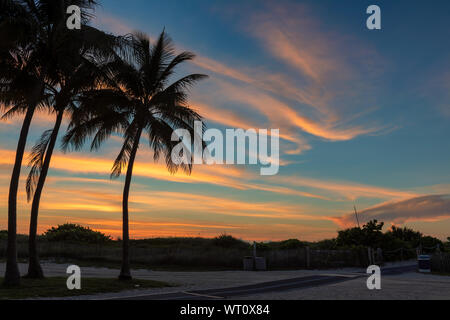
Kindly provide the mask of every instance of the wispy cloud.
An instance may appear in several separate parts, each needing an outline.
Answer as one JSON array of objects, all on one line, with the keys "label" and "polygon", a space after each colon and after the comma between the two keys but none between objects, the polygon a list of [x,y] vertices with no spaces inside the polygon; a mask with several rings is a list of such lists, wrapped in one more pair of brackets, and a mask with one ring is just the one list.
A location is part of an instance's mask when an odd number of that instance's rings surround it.
[{"label": "wispy cloud", "polygon": [[[438,221],[450,218],[450,195],[427,195],[400,201],[393,201],[381,204],[364,210],[359,213],[360,219],[365,222],[375,219],[388,223],[401,224],[412,221]],[[340,217],[333,217],[332,220],[342,227],[346,227],[354,225],[354,216],[351,214]]]},{"label": "wispy cloud", "polygon": [[298,110],[279,100],[270,95],[256,91],[251,88],[245,88],[227,83],[222,82],[221,87],[223,91],[223,95],[225,95],[230,99],[253,108],[266,116],[271,125],[286,130],[289,128],[294,128],[299,129],[304,132],[331,141],[341,141],[350,140],[360,135],[374,132],[380,129],[378,128],[364,127],[360,126],[345,128],[335,128],[333,124],[313,120],[304,115]]},{"label": "wispy cloud", "polygon": [[[323,196],[288,188],[260,184],[252,181],[261,178],[258,174],[249,171],[241,167],[225,166],[197,166],[191,175],[187,175],[181,172],[174,175],[170,174],[164,164],[154,162],[150,153],[141,151],[137,159],[133,172],[134,176],[187,184],[204,184],[213,185],[241,190],[256,190],[287,195],[294,195],[313,198],[324,199]],[[52,169],[70,173],[85,174],[109,175],[113,161],[108,158],[84,156],[72,154],[65,155],[57,152],[52,158],[51,165]],[[9,150],[0,150],[0,165],[6,165],[11,166],[14,159],[14,152]]]},{"label": "wispy cloud", "polygon": [[96,15],[93,21],[95,25],[100,27],[105,30],[107,30],[112,33],[119,35],[123,35],[132,33],[136,29],[131,26],[130,22],[127,22],[122,19],[108,13],[104,11],[96,12]]},{"label": "wispy cloud", "polygon": [[[191,192],[158,191],[150,190],[145,185],[135,184],[129,200],[132,214],[131,233],[133,237],[191,235],[197,232],[207,232],[208,236],[216,235],[220,232],[238,232],[242,235],[247,234],[238,230],[249,228],[248,224],[256,224],[260,226],[256,229],[275,223],[293,223],[329,221],[329,218],[308,214],[312,209],[306,206],[283,203],[275,201],[257,201],[239,200],[222,196],[218,197]],[[51,177],[48,182],[41,203],[41,210],[39,232],[43,232],[52,225],[68,222],[80,223],[116,236],[120,236],[121,210],[121,183],[107,184],[108,180],[74,177]],[[20,229],[24,230],[27,223],[29,206],[21,202],[19,218]],[[26,198],[23,190],[19,194],[21,200]],[[0,219],[0,226],[5,225],[5,217]],[[2,201],[0,207],[5,208],[7,204]],[[103,184],[100,189],[97,184]],[[0,177],[3,182],[5,177]]]},{"label": "wispy cloud", "polygon": [[[254,121],[246,119],[238,114],[236,111],[228,110],[224,110],[220,108],[213,107],[210,105],[200,102],[193,102],[193,105],[198,112],[208,121],[220,124],[229,128],[241,128],[245,130],[252,128],[253,129],[265,128],[271,125],[263,125]],[[283,128],[279,135],[280,138],[296,145],[296,149],[289,149],[284,152],[288,154],[298,154],[305,150],[309,150],[311,148],[307,141],[292,130],[288,130],[287,128]],[[276,128],[275,124],[270,128]],[[225,93],[230,95],[230,92]]]},{"label": "wispy cloud", "polygon": [[395,199],[397,200],[410,198],[420,195],[420,193],[414,191],[393,189],[393,188],[382,187],[345,181],[334,181],[332,180],[307,178],[299,176],[292,176],[288,177],[280,175],[270,178],[273,182],[294,187],[305,187],[313,189],[316,194],[319,189],[326,195],[336,200],[336,195],[347,200],[353,201],[360,198],[367,198],[389,200]]},{"label": "wispy cloud", "polygon": [[[312,81],[299,81],[280,72],[247,66],[230,66],[225,63],[199,54],[193,62],[196,66],[214,75],[210,82],[216,92],[213,102],[205,102],[197,97],[193,97],[198,103],[199,111],[204,112],[207,119],[218,123],[237,126],[245,128],[250,125],[254,128],[265,125],[274,128],[282,128],[281,138],[297,145],[296,149],[282,148],[286,154],[298,154],[312,147],[300,133],[305,133],[331,141],[350,140],[358,136],[376,132],[383,128],[375,125],[352,125],[342,118],[341,110],[332,103],[337,93],[342,90],[341,86],[344,75],[354,73],[353,69],[339,56],[339,48],[323,44],[333,42],[329,35],[324,38],[311,18],[305,19],[293,18],[289,12],[276,8],[268,12],[251,14],[249,32],[262,40],[266,50],[288,63],[297,65],[303,73],[308,74]],[[231,100],[242,106],[249,106],[262,115],[267,117],[268,123],[256,123],[240,113],[238,117],[232,110],[224,110],[223,105]],[[132,27],[126,27],[129,23],[103,12],[98,18],[98,23],[116,32],[132,31]],[[305,28],[301,28],[295,23],[299,20],[313,26],[313,34]],[[277,56],[286,47],[288,53]],[[350,117],[346,115],[345,119],[354,118],[360,111]],[[313,111],[318,111],[313,117],[309,116]],[[211,93],[209,89],[208,96],[211,101]],[[282,42],[274,44],[270,41]],[[277,31],[276,35],[270,34]],[[279,21],[285,21],[281,25]]]}]

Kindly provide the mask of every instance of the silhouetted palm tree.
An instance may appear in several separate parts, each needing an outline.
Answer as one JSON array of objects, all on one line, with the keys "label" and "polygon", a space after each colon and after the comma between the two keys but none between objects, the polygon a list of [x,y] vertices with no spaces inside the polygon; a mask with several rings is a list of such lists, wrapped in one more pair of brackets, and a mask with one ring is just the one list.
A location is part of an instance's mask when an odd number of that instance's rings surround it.
[{"label": "silhouetted palm tree", "polygon": [[52,109],[56,115],[56,119],[53,129],[44,132],[37,144],[33,147],[30,157],[30,163],[31,169],[27,179],[26,190],[29,201],[33,197],[30,220],[29,241],[29,264],[27,278],[43,278],[43,272],[39,262],[37,247],[37,230],[40,199],[47,175],[52,156],[64,115],[70,115],[77,107],[77,98],[83,91],[100,86],[105,78],[99,65],[104,60],[114,56],[114,48],[120,44],[120,39],[84,25],[81,31],[76,31],[70,38],[70,43],[62,45],[67,49],[61,58],[63,62],[59,66],[53,77],[47,79],[48,94],[52,101]]},{"label": "silhouetted palm tree", "polygon": [[54,39],[67,35],[66,21],[67,17],[66,12],[68,5],[78,5],[83,11],[82,22],[86,22],[90,18],[84,9],[88,9],[95,5],[94,0],[0,0],[0,36],[3,42],[0,46],[1,63],[0,86],[0,105],[8,110],[3,118],[11,117],[16,114],[25,113],[17,148],[15,161],[10,185],[8,207],[8,233],[7,264],[4,281],[5,285],[18,285],[20,281],[20,275],[17,264],[17,248],[16,243],[17,233],[17,194],[21,168],[29,128],[35,111],[40,107],[49,107],[49,98],[46,91],[46,81],[51,73],[57,71],[53,67],[58,64],[53,58],[61,57],[60,52],[67,49],[60,46],[61,42],[53,42]]},{"label": "silhouetted palm tree", "polygon": [[168,85],[170,78],[179,64],[194,58],[192,53],[186,52],[176,55],[170,38],[163,32],[153,46],[146,35],[139,33],[134,34],[130,40],[128,52],[121,58],[111,63],[108,67],[112,86],[106,88],[94,90],[85,93],[80,101],[80,109],[62,143],[66,149],[69,145],[80,149],[88,135],[93,137],[91,150],[98,149],[105,140],[113,133],[121,133],[124,139],[123,145],[114,163],[111,177],[120,177],[123,168],[127,166],[123,195],[123,253],[122,266],[119,278],[124,280],[131,279],[129,259],[129,229],[128,200],[133,168],[141,137],[144,131],[148,136],[149,142],[154,154],[155,161],[164,154],[166,164],[170,172],[175,173],[180,166],[186,173],[191,173],[191,165],[187,164],[177,165],[172,162],[171,155],[173,149],[177,144],[171,140],[174,129],[185,129],[193,133],[195,120],[201,120],[201,116],[187,105],[187,89],[196,82],[207,76],[199,74],[192,74],[182,78]]},{"label": "silhouetted palm tree", "polygon": [[[7,255],[7,263],[4,284],[8,286],[18,285],[20,281],[20,276],[17,264],[16,231],[17,227],[17,196],[20,172],[28,134],[31,122],[36,109],[45,106],[45,99],[43,99],[43,87],[39,79],[34,74],[30,73],[32,68],[26,59],[28,58],[28,52],[25,50],[15,50],[15,52],[2,53],[0,70],[2,70],[1,80],[0,99],[3,110],[8,110],[2,117],[2,119],[7,119],[17,114],[25,114],[17,146],[15,160],[9,189],[8,208],[8,232]],[[9,69],[10,75],[6,75],[2,72],[6,71],[5,64],[9,65]]]}]

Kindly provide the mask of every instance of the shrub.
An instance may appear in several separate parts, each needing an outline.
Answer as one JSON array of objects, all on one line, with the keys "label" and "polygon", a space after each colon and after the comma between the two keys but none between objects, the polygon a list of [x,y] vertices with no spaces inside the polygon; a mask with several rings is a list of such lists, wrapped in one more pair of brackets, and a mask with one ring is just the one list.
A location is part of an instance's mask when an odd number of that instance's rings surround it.
[{"label": "shrub", "polygon": [[261,250],[263,251],[270,250],[272,248],[270,243],[258,242],[257,241],[256,246],[257,251]]},{"label": "shrub", "polygon": [[[421,244],[425,250],[425,251],[432,250],[439,245],[439,246],[441,249],[441,251],[444,247],[444,246],[443,242],[436,238],[429,236],[422,237]],[[432,247],[433,249],[431,249]]]},{"label": "shrub", "polygon": [[394,226],[392,226],[391,230],[390,230],[385,234],[390,235],[394,238],[401,240],[408,243],[414,248],[418,246],[423,236],[422,233],[418,232],[406,227],[402,228]]},{"label": "shrub", "polygon": [[353,228],[344,230],[338,232],[337,242],[338,246],[345,247],[352,247],[360,245],[374,247],[379,247],[383,239],[382,229],[385,223],[381,222],[379,224],[377,220],[373,220],[364,225],[363,228]]},{"label": "shrub", "polygon": [[279,242],[276,243],[276,247],[279,249],[294,249],[303,248],[307,245],[304,243],[297,239],[290,239],[288,240],[287,240]]},{"label": "shrub", "polygon": [[324,239],[326,240],[322,240],[315,243],[312,243],[311,245],[313,249],[326,250],[336,250],[338,249],[337,240],[335,239]]},{"label": "shrub", "polygon": [[[27,242],[28,240],[28,235],[17,234],[17,242],[20,243]],[[0,241],[7,241],[8,237],[8,231],[6,230],[1,230],[0,233]]]},{"label": "shrub", "polygon": [[64,242],[74,242],[94,244],[101,244],[113,241],[112,240],[111,237],[97,231],[94,231],[89,228],[74,224],[64,224],[57,227],[53,227],[45,232],[42,237],[42,239],[51,242],[63,241]]},{"label": "shrub", "polygon": [[[198,247],[202,248],[209,247],[213,245],[213,239],[199,238],[177,237],[171,237],[167,238],[153,238],[134,240],[130,240],[130,244],[134,247],[149,248],[153,248],[157,247],[164,248],[189,248]],[[118,240],[121,242],[121,239]]]},{"label": "shrub", "polygon": [[241,240],[237,239],[230,235],[223,234],[213,239],[213,244],[216,246],[226,248],[238,248],[247,247],[250,245],[249,244]]}]

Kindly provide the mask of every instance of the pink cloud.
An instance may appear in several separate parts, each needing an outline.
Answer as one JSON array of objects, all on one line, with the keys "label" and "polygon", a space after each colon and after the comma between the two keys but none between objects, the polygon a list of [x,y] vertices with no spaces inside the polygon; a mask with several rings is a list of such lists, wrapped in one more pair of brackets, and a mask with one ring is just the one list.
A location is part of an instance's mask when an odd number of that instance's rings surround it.
[{"label": "pink cloud", "polygon": [[[426,195],[399,201],[392,201],[375,206],[364,210],[359,213],[360,220],[367,222],[374,219],[387,223],[402,224],[412,221],[425,221],[432,222],[439,221],[450,218],[450,195]],[[354,214],[349,214],[341,217],[333,217],[332,220],[341,227],[346,227],[354,225]]]}]

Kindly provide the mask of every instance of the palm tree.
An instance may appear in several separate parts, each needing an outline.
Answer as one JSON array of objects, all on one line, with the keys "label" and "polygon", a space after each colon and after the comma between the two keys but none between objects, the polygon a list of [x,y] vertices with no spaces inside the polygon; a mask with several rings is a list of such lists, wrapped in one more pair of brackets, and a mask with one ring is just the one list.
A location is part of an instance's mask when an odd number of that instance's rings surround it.
[{"label": "palm tree", "polygon": [[17,227],[17,198],[18,186],[22,162],[29,130],[35,110],[43,100],[44,90],[44,83],[36,63],[36,57],[32,55],[33,46],[36,42],[35,27],[38,23],[33,15],[18,1],[1,0],[0,5],[0,33],[2,40],[0,51],[1,56],[0,93],[0,104],[2,109],[7,111],[1,119],[6,119],[17,114],[25,114],[17,146],[15,160],[10,185],[8,203],[8,228],[7,261],[4,284],[8,286],[14,286],[20,284],[20,275],[17,263],[16,231]]},{"label": "palm tree", "polygon": [[10,184],[8,206],[8,232],[7,255],[7,265],[5,275],[4,284],[8,286],[18,285],[20,282],[20,275],[17,264],[17,250],[16,243],[17,217],[16,213],[17,203],[17,196],[20,173],[27,138],[30,126],[35,110],[41,106],[45,106],[45,102],[43,98],[43,87],[41,82],[34,75],[29,73],[32,69],[25,59],[27,55],[26,51],[18,50],[14,50],[17,52],[2,53],[2,72],[7,70],[3,67],[6,62],[9,66],[9,75],[1,74],[1,81],[0,98],[2,109],[8,110],[1,119],[7,119],[16,114],[25,114],[17,146],[15,160]]},{"label": "palm tree", "polygon": [[80,101],[80,110],[70,125],[69,130],[63,141],[63,148],[73,147],[77,149],[81,148],[86,138],[93,135],[91,150],[98,149],[111,134],[118,133],[123,135],[123,145],[113,165],[111,177],[116,178],[120,176],[123,168],[127,166],[122,202],[123,220],[122,241],[123,249],[122,266],[119,278],[125,280],[131,279],[129,259],[129,220],[128,201],[134,164],[142,133],[146,133],[156,161],[163,155],[168,169],[173,174],[180,168],[190,174],[192,167],[188,164],[177,165],[171,161],[171,153],[176,144],[171,138],[174,129],[183,129],[194,132],[194,121],[201,120],[201,116],[187,105],[187,89],[199,80],[206,78],[205,74],[190,74],[168,85],[171,77],[179,64],[194,58],[192,53],[186,52],[176,55],[170,38],[163,31],[155,44],[151,44],[149,38],[141,33],[134,33],[129,42],[129,49],[125,55],[111,63],[108,67],[111,83],[109,87],[85,92]]},{"label": "palm tree", "polygon": [[52,40],[55,47],[61,48],[53,53],[53,67],[46,80],[48,94],[52,99],[52,109],[56,116],[54,128],[43,133],[42,137],[32,150],[29,164],[31,168],[26,185],[28,200],[33,199],[30,220],[29,243],[29,264],[27,278],[42,278],[43,274],[39,261],[37,249],[37,226],[40,200],[50,164],[51,159],[64,115],[69,114],[76,108],[76,97],[84,90],[95,87],[101,82],[102,74],[97,65],[115,54],[114,48],[119,45],[121,38],[109,35],[85,24],[86,20],[79,31],[71,31],[57,32]]},{"label": "palm tree", "polygon": [[51,158],[55,147],[59,131],[65,114],[71,114],[77,107],[77,97],[84,91],[101,85],[103,77],[102,71],[99,65],[104,60],[114,56],[114,48],[120,44],[120,37],[111,36],[91,27],[85,26],[81,30],[70,37],[70,44],[63,44],[66,49],[62,53],[64,63],[60,65],[55,79],[48,79],[47,83],[50,98],[54,102],[52,106],[56,119],[53,129],[44,132],[36,145],[32,149],[29,165],[31,169],[27,179],[26,188],[28,200],[33,199],[30,218],[29,243],[29,255],[28,278],[43,278],[44,274],[39,262],[37,247],[37,233],[38,217],[40,200],[50,165]]},{"label": "palm tree", "polygon": [[[3,118],[10,117],[17,114],[25,113],[17,148],[15,161],[10,185],[8,207],[8,232],[7,265],[5,275],[4,284],[11,286],[20,284],[20,275],[17,264],[17,248],[16,244],[17,232],[17,196],[20,174],[28,133],[35,110],[40,107],[48,107],[49,98],[46,91],[46,81],[53,70],[55,53],[66,48],[56,46],[53,40],[67,34],[66,21],[66,8],[70,5],[77,5],[82,9],[90,9],[97,3],[93,0],[0,0],[0,34],[2,41],[0,48],[1,61],[0,86],[0,105],[8,110]],[[89,19],[89,15],[83,10],[82,20],[83,24]]]}]

